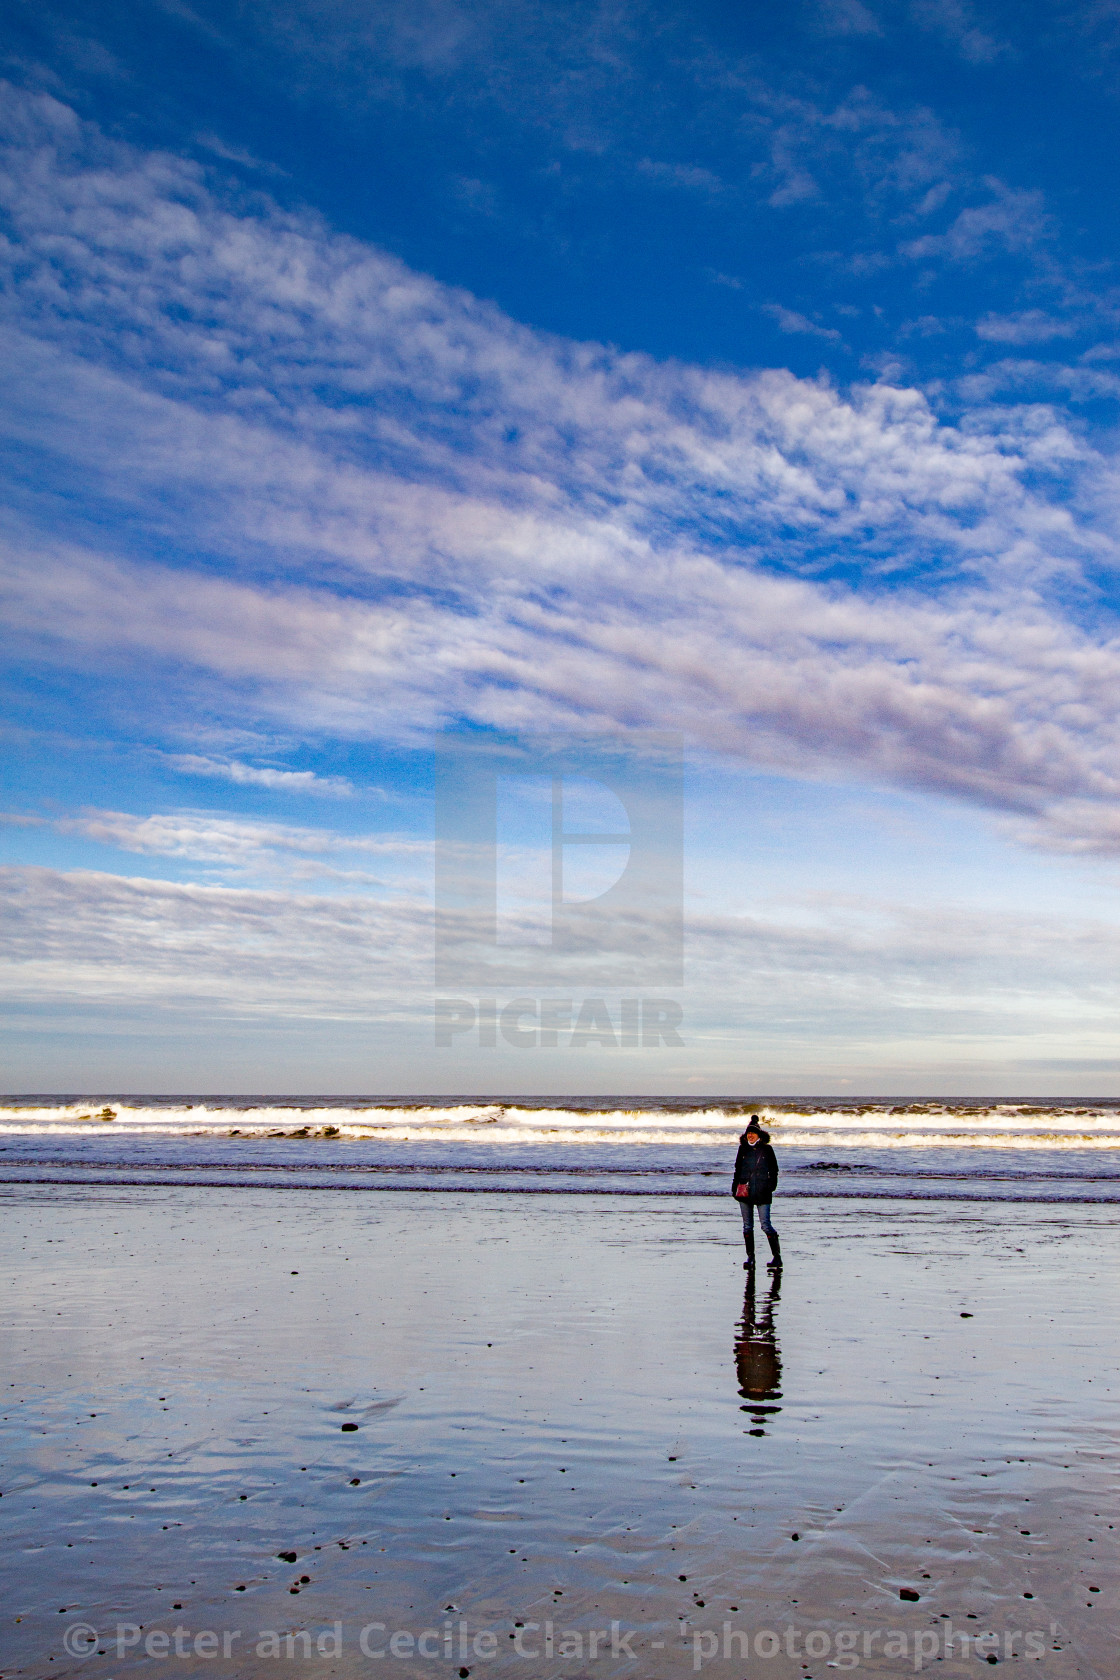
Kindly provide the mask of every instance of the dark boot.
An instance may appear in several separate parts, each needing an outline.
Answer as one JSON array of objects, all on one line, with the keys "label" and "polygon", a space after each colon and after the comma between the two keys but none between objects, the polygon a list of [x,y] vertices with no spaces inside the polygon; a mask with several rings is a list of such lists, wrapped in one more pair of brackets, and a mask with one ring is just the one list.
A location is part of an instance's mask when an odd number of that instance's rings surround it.
[{"label": "dark boot", "polygon": [[744,1230],[744,1239],[746,1254],[746,1258],[743,1264],[743,1269],[747,1271],[753,1270],[755,1263],[754,1232]]},{"label": "dark boot", "polygon": [[773,1271],[780,1271],[782,1267],[782,1260],[778,1232],[771,1230],[767,1234],[772,1256],[767,1269]]}]

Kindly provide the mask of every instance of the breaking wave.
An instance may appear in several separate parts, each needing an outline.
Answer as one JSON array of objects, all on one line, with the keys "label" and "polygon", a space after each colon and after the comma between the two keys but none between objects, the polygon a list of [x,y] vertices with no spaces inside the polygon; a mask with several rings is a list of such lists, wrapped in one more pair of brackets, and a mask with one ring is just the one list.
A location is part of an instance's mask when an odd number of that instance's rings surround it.
[{"label": "breaking wave", "polygon": [[757,1112],[777,1143],[793,1148],[866,1149],[1120,1150],[1120,1102],[795,1102],[694,1104],[637,1100],[601,1107],[581,1098],[553,1104],[525,1100],[499,1102],[355,1100],[301,1098],[185,1100],[99,1097],[82,1099],[10,1099],[0,1104],[0,1136],[128,1135],[148,1138],[193,1136],[373,1139],[400,1144],[485,1138],[491,1145],[703,1146],[735,1140],[750,1113]]}]

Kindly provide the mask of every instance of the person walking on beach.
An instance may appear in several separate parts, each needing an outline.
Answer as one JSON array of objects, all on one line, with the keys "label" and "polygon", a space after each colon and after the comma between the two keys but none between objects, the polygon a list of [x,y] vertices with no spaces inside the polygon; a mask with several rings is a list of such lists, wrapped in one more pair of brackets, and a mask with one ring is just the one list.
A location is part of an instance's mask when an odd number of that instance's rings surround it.
[{"label": "person walking on beach", "polygon": [[732,1193],[740,1203],[746,1252],[743,1270],[751,1270],[755,1263],[754,1240],[754,1212],[757,1207],[760,1227],[767,1236],[772,1255],[768,1270],[781,1271],[782,1265],[779,1238],[771,1223],[770,1208],[779,1173],[776,1157],[767,1132],[761,1128],[758,1115],[752,1115],[745,1131],[741,1137],[736,1158],[732,1184]]}]

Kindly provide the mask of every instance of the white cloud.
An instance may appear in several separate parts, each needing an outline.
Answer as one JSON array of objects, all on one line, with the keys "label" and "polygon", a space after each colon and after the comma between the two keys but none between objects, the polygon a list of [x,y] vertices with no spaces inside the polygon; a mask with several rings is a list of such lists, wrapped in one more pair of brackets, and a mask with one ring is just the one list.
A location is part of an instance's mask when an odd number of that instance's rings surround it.
[{"label": "white cloud", "polygon": [[1049,341],[1054,338],[1074,336],[1079,329],[1077,323],[1068,319],[1056,318],[1036,308],[1009,315],[987,314],[976,323],[975,331],[979,338],[993,342],[1017,344]]},{"label": "white cloud", "polygon": [[134,1011],[161,1006],[202,1014],[227,1014],[243,1019],[288,1012],[309,1018],[360,1019],[375,1012],[383,1021],[431,1004],[423,998],[423,977],[430,967],[431,917],[427,908],[397,903],[391,908],[369,897],[326,897],[123,878],[91,871],[32,869],[0,869],[0,917],[4,929],[0,974],[6,995],[18,997],[23,1005],[118,1002]]},{"label": "white cloud", "polygon": [[320,776],[310,771],[295,771],[248,765],[235,760],[219,760],[196,754],[167,755],[168,765],[184,774],[229,781],[237,785],[256,786],[277,791],[349,798],[354,792],[353,784],[346,778]]},{"label": "white cloud", "polygon": [[493,217],[499,213],[499,200],[497,188],[494,184],[475,177],[456,175],[451,180],[452,191],[457,201],[468,210],[481,215]]},{"label": "white cloud", "polygon": [[[769,906],[765,915],[697,918],[688,929],[690,1032],[707,1058],[725,1034],[804,1047],[813,1057],[822,1038],[870,1061],[917,1051],[933,1064],[962,1057],[1090,1053],[1112,1034],[1120,996],[1116,960],[1118,927],[1099,920],[905,906],[873,897],[818,896]],[[0,995],[34,1011],[115,1010],[126,1020],[158,1011],[164,1021],[288,1019],[392,1022],[418,1031],[417,1045],[430,1034],[430,911],[413,903],[129,879],[90,871],[4,868],[0,870]]]},{"label": "white cloud", "polygon": [[757,83],[751,83],[748,120],[767,146],[768,162],[755,165],[755,178],[771,184],[770,204],[783,208],[842,195],[848,201],[855,191],[862,210],[876,220],[886,214],[906,220],[923,217],[941,205],[952,189],[961,168],[961,141],[925,106],[895,111],[859,85],[833,107]]},{"label": "white cloud", "polygon": [[842,337],[839,331],[819,325],[798,312],[790,310],[778,304],[762,304],[761,309],[772,317],[782,332],[794,334],[805,334],[822,338],[834,342],[840,342]]},{"label": "white cloud", "polygon": [[273,176],[281,176],[287,173],[273,163],[258,158],[243,148],[229,144],[212,132],[200,132],[194,136],[196,144],[225,162],[231,162],[259,173],[263,173]]},{"label": "white cloud", "polygon": [[[887,598],[858,600],[795,580],[727,570],[708,557],[633,543],[605,556],[593,585],[618,591],[591,616],[579,599],[543,602],[513,591],[466,622],[453,611],[348,604],[293,589],[280,595],[146,567],[123,569],[87,557],[37,558],[28,569],[37,587],[8,603],[11,619],[32,607],[48,616],[53,634],[96,651],[99,664],[112,646],[186,660],[240,681],[252,677],[294,716],[314,710],[320,727],[371,719],[382,728],[433,725],[459,712],[502,727],[674,723],[714,749],[791,767],[847,763],[881,776],[1015,805],[1032,805],[1077,789],[1112,798],[1120,784],[1120,757],[1111,698],[1120,675],[1120,646],[1095,643],[1035,606],[1010,611],[976,591],[950,605]],[[653,622],[659,600],[687,601],[663,635]]]},{"label": "white cloud", "polygon": [[[1120,782],[1120,740],[1113,703],[1120,644],[1066,620],[1044,592],[1077,590],[1084,564],[1114,564],[1117,550],[1093,499],[1104,465],[1051,411],[976,411],[956,427],[939,422],[922,393],[878,384],[843,393],[779,370],[746,375],[670,364],[530,332],[499,313],[305,217],[267,210],[235,216],[210,195],[193,165],[104,142],[51,100],[11,100],[13,146],[0,185],[22,245],[9,249],[9,434],[98,504],[126,515],[136,551],[109,553],[12,524],[2,550],[7,621],[30,657],[83,665],[104,681],[115,665],[159,694],[169,673],[188,672],[197,704],[242,716],[243,699],[299,727],[401,739],[454,718],[506,726],[647,725],[684,728],[698,744],[758,762],[812,770],[825,765],[1032,811],[1055,799],[1113,799]],[[960,232],[962,249],[995,234],[991,219]],[[185,528],[192,554],[157,562],[167,550]],[[1007,220],[1019,202],[1002,189],[994,208]],[[836,567],[858,585],[814,581]]]},{"label": "white cloud", "polygon": [[[1036,399],[1044,392],[1076,403],[1105,397],[1114,400],[1120,395],[1120,377],[1104,368],[1087,365],[1071,365],[1056,361],[1047,362],[1024,358],[1007,358],[987,365],[981,372],[962,376],[956,383],[955,389],[962,399],[972,405],[980,405],[1027,395]],[[1039,405],[1038,413],[1048,412]]]},{"label": "white cloud", "polygon": [[[430,865],[431,842],[398,835],[351,834],[290,824],[271,823],[210,812],[180,811],[142,816],[127,812],[96,809],[50,820],[54,830],[135,854],[216,866],[219,873],[240,877],[363,881],[369,885],[429,895],[430,883],[426,876],[386,876],[384,865],[405,859],[412,868]],[[353,864],[357,858],[377,859],[382,869],[377,876]]]},{"label": "white cloud", "polygon": [[881,35],[882,29],[872,11],[859,0],[818,0],[818,16],[821,25],[829,34],[862,36]]},{"label": "white cloud", "polygon": [[1041,192],[1010,188],[993,177],[984,183],[993,194],[988,202],[967,207],[960,212],[946,231],[940,234],[929,234],[902,244],[899,250],[903,256],[916,260],[936,257],[960,264],[972,263],[995,252],[1023,253],[1033,250],[1052,235],[1053,224]]},{"label": "white cloud", "polygon": [[973,10],[964,0],[912,0],[911,14],[920,25],[938,34],[956,49],[967,62],[974,64],[990,63],[1012,52],[1011,45],[980,26]]},{"label": "white cloud", "polygon": [[719,193],[724,186],[718,176],[708,169],[699,166],[653,160],[646,158],[639,160],[637,167],[640,173],[660,185],[691,191],[699,191],[707,193]]}]

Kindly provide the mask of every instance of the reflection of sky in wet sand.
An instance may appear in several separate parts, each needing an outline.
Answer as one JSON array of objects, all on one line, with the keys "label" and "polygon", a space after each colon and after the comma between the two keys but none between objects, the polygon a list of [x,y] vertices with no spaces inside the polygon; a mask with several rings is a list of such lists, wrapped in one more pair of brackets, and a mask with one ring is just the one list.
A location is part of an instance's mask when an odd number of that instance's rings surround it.
[{"label": "reflection of sky in wet sand", "polygon": [[[240,1632],[237,1662],[209,1661],[208,1673],[274,1675],[277,1662],[252,1655],[257,1632],[344,1626],[343,1674],[371,1671],[356,1642],[366,1622],[419,1631],[462,1617],[501,1636],[494,1661],[465,1660],[473,1674],[641,1673],[642,1680],[692,1671],[693,1636],[711,1629],[916,1632],[1045,1631],[1047,1680],[1110,1672],[1117,1598],[1115,1283],[1118,1233],[1107,1209],[789,1202],[781,1209],[786,1266],[779,1297],[765,1278],[745,1298],[738,1214],[732,1204],[613,1198],[367,1196],[297,1191],[8,1189],[0,1233],[7,1289],[0,1354],[6,1375],[0,1532],[6,1564],[6,1659],[28,1671],[115,1677],[153,1666],[139,1653],[69,1662],[60,1641],[70,1621]],[[616,1620],[636,1630],[640,1661],[519,1659],[509,1636],[518,1621],[586,1633]],[[764,1671],[793,1680],[825,1665],[782,1653]],[[384,1662],[389,1672],[457,1673],[458,1663]],[[900,1673],[879,1639],[860,1668]],[[717,1655],[703,1672],[743,1674]]]}]

